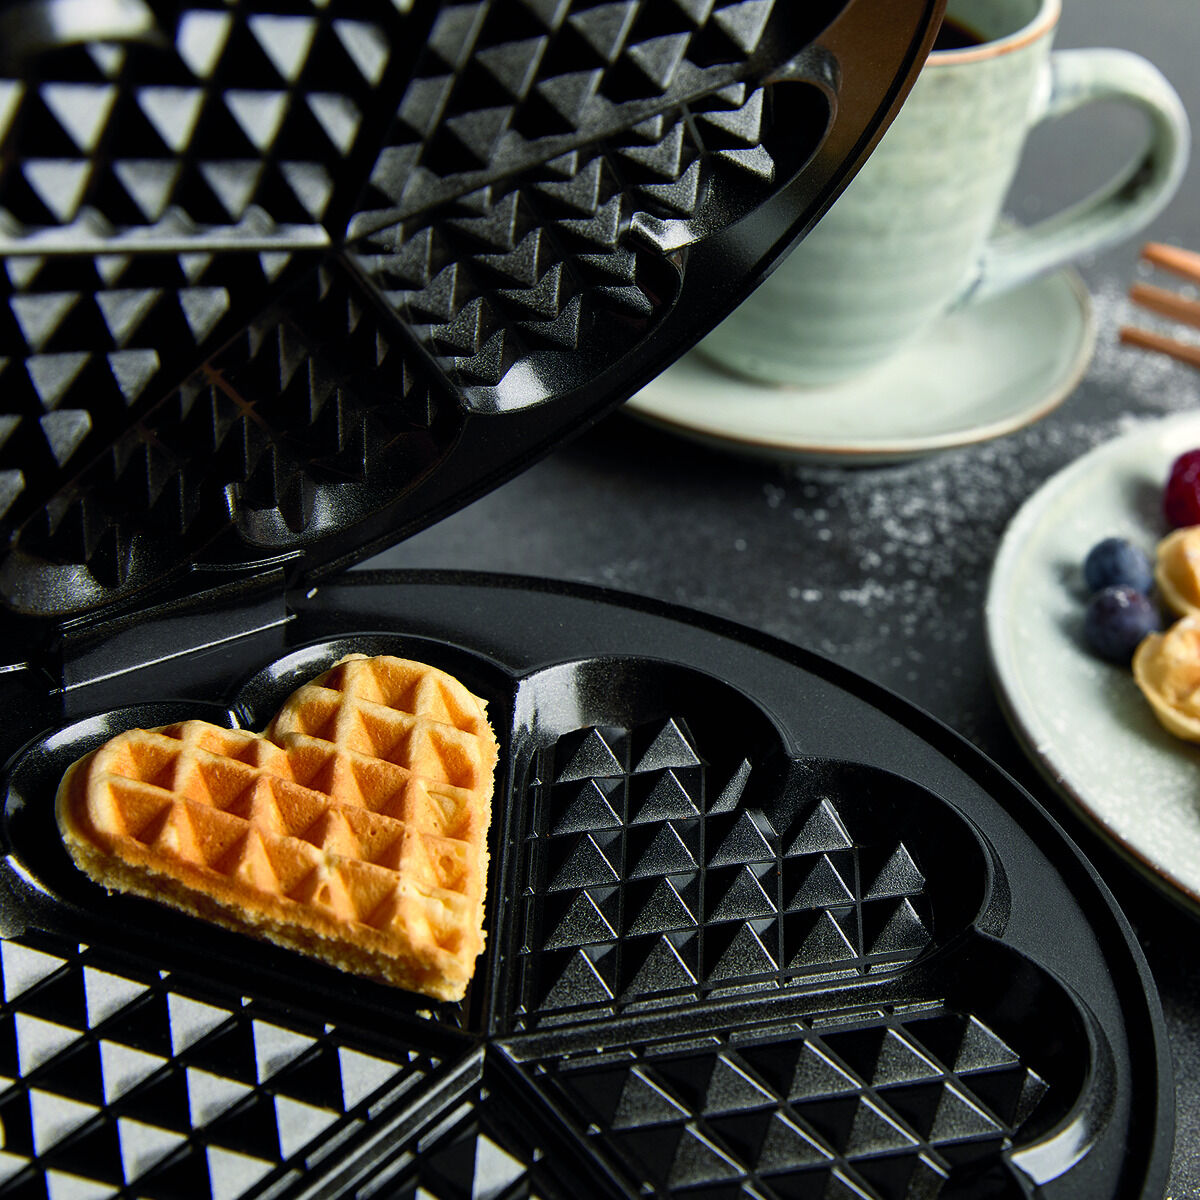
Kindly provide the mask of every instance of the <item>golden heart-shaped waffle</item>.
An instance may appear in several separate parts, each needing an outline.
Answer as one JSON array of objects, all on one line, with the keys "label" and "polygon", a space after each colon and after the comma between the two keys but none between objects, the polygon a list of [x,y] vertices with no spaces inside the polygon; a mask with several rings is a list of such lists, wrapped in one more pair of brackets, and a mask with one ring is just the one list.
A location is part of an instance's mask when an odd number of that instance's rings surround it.
[{"label": "golden heart-shaped waffle", "polygon": [[261,936],[345,969],[445,1000],[462,999],[484,943],[483,915],[492,788],[498,749],[483,703],[456,679],[430,666],[398,658],[351,655],[289,697],[263,734],[221,728],[199,720],[122,733],[70,767],[59,789],[55,812],[66,846],[78,867],[107,889],[137,893],[226,926]]}]

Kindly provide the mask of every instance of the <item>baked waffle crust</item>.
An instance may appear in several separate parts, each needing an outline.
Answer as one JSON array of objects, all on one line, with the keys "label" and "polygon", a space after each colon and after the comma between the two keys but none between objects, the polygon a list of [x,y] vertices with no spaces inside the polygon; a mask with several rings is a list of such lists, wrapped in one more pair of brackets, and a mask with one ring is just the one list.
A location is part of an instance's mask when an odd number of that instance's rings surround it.
[{"label": "baked waffle crust", "polygon": [[454,678],[427,665],[393,657],[351,655],[291,695],[263,734],[226,729],[198,720],[120,734],[70,767],[59,789],[55,812],[66,846],[79,868],[104,887],[151,898],[236,930],[260,936],[351,971],[445,1000],[462,999],[484,943],[483,916],[493,775],[499,751],[482,702]]}]

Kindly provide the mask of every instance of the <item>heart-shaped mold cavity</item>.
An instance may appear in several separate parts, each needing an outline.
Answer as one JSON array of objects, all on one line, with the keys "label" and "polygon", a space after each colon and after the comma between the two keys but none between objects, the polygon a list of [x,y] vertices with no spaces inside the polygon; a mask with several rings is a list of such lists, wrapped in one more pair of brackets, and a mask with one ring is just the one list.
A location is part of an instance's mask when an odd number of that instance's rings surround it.
[{"label": "heart-shaped mold cavity", "polygon": [[[822,1010],[820,1000],[738,1006],[721,1014],[695,1013],[681,1032],[677,1016],[604,1026],[599,1052],[595,1030],[535,1038],[514,1048],[550,1107],[561,1113],[624,1181],[628,1193],[695,1197],[736,1193],[751,1181],[764,1198],[866,1195],[884,1198],[985,1196],[1013,1200],[1028,1195],[1029,1179],[1040,1184],[1066,1171],[1082,1154],[1113,1100],[1107,1048],[1093,1018],[1045,971],[1003,946],[980,937],[966,953],[939,961],[948,969],[914,972],[906,987],[881,985],[870,1004]],[[998,986],[1001,979],[1016,981],[1015,990]]]},{"label": "heart-shaped mold cavity", "polygon": [[[189,701],[174,701],[115,710],[82,720],[39,739],[16,756],[9,772],[3,829],[11,852],[8,865],[38,911],[44,910],[42,926],[52,930],[80,920],[98,925],[97,938],[146,940],[154,960],[185,966],[199,952],[220,962],[219,970],[242,976],[251,969],[262,973],[264,990],[294,991],[287,979],[301,973],[328,985],[339,997],[335,1006],[365,1002],[416,1015],[432,1010],[440,1021],[456,1026],[474,1023],[470,1013],[484,1001],[469,994],[465,1001],[436,1003],[356,979],[249,938],[230,935],[215,927],[132,897],[106,893],[77,870],[66,853],[54,819],[54,796],[69,765],[125,730],[166,726],[201,719],[223,728],[262,728],[284,698],[349,653],[407,655],[434,663],[441,662],[491,699],[492,718],[503,739],[506,735],[511,682],[493,663],[447,645],[385,635],[363,635],[305,646],[265,667],[237,690],[232,707]],[[489,976],[481,958],[476,973],[477,980]],[[113,922],[129,934],[103,933]],[[504,792],[498,782],[496,804]]]},{"label": "heart-shaped mold cavity", "polygon": [[967,926],[984,904],[991,875],[990,858],[965,820],[917,783],[855,764],[790,760],[772,720],[746,697],[711,677],[651,660],[594,660],[557,668],[523,684],[513,745],[517,786],[508,889],[519,894],[519,942],[510,955],[509,1018],[514,1027],[524,1028],[697,999],[858,978],[902,968]]}]

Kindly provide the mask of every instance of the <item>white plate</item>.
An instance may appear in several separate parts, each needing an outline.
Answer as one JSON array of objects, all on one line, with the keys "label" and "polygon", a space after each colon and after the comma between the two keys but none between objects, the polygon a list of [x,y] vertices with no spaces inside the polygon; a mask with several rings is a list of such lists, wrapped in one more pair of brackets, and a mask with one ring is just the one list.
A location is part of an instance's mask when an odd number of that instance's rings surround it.
[{"label": "white plate", "polygon": [[1125,536],[1151,553],[1167,529],[1161,514],[1162,489],[1172,460],[1183,451],[1200,446],[1200,414],[1189,413],[1144,426],[1090,452],[1046,482],[1020,509],[1005,533],[994,565],[986,607],[986,632],[996,687],[1011,723],[1030,757],[1078,810],[1176,899],[1200,905],[1200,747],[1172,738],[1156,721],[1127,669],[1105,663],[1085,649],[1081,632],[1085,598],[1080,565],[1089,548],[1106,535]]},{"label": "white plate", "polygon": [[678,434],[723,448],[777,459],[831,463],[897,462],[1010,433],[1049,413],[1070,394],[1086,369],[1096,342],[1090,299],[1078,275],[1069,270],[1050,275],[1001,297],[966,308],[941,320],[916,343],[871,372],[834,386],[806,389],[758,384],[714,367],[699,351],[692,351],[627,402],[626,411]]}]

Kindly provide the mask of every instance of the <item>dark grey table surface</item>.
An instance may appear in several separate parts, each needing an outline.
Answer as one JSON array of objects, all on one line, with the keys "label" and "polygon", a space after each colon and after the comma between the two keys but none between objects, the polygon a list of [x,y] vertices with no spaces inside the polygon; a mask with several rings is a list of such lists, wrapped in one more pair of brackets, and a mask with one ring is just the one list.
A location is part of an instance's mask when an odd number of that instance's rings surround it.
[{"label": "dark grey table surface", "polygon": [[[945,721],[1008,770],[1055,812],[1097,865],[1133,923],[1159,986],[1175,1066],[1178,1107],[1175,1151],[1167,1198],[1200,1198],[1200,924],[1147,885],[1060,803],[1023,754],[1006,725],[987,675],[982,608],[994,551],[1012,514],[1042,481],[1089,449],[1143,421],[1200,405],[1200,372],[1116,344],[1116,328],[1134,314],[1123,297],[1137,273],[1137,248],[1149,237],[1200,249],[1200,153],[1176,199],[1141,237],[1078,265],[1093,299],[1098,327],[1097,350],[1085,377],[1067,401],[1043,420],[995,441],[894,467],[838,468],[753,461],[670,438],[618,412],[512,481],[445,522],[363,565],[374,567],[439,567],[486,570],[596,583],[713,612],[819,652],[890,688]],[[1154,60],[1178,89],[1195,125],[1200,128],[1200,7],[1195,0],[1066,0],[1058,46],[1117,45]],[[1137,144],[1143,128],[1137,115],[1106,103],[1034,135],[1009,204],[1015,216],[1030,220],[1099,183]]]}]

